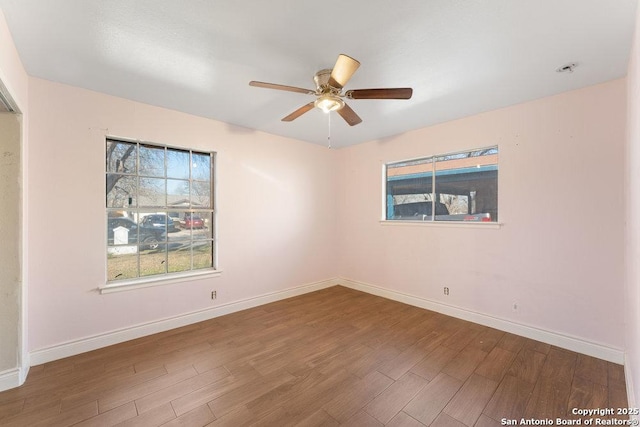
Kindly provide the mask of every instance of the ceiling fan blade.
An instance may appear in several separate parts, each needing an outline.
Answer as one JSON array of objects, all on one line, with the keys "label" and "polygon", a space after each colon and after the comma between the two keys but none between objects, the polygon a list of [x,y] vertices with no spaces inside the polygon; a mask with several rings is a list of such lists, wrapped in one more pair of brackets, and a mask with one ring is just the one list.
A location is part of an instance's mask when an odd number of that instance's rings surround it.
[{"label": "ceiling fan blade", "polygon": [[281,119],[281,121],[284,121],[289,122],[294,120],[305,113],[313,109],[314,107],[314,102],[310,102],[296,110],[287,116]]},{"label": "ceiling fan blade", "polygon": [[338,114],[351,126],[357,125],[362,122],[362,119],[356,114],[354,110],[350,108],[346,103],[341,109],[337,110]]},{"label": "ceiling fan blade", "polygon": [[332,70],[331,75],[329,80],[329,84],[334,87],[340,89],[345,86],[360,65],[360,62],[344,54],[340,54]]},{"label": "ceiling fan blade", "polygon": [[315,91],[307,89],[289,86],[263,82],[257,81],[250,81],[249,84],[251,86],[264,88],[271,89],[281,90],[300,93],[307,94],[315,94]]},{"label": "ceiling fan blade", "polygon": [[345,96],[350,99],[410,99],[413,91],[412,88],[389,88],[385,89],[359,89],[346,91]]}]

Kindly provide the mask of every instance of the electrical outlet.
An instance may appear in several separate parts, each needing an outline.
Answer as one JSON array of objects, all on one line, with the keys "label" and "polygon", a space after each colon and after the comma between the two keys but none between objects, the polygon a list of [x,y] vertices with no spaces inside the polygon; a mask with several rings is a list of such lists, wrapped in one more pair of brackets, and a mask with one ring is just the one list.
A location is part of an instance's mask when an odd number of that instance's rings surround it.
[{"label": "electrical outlet", "polygon": [[444,287],[444,295],[448,295],[447,296],[449,295],[449,289],[448,287]]},{"label": "electrical outlet", "polygon": [[217,291],[213,290],[211,293],[211,299],[214,300],[217,298]]}]

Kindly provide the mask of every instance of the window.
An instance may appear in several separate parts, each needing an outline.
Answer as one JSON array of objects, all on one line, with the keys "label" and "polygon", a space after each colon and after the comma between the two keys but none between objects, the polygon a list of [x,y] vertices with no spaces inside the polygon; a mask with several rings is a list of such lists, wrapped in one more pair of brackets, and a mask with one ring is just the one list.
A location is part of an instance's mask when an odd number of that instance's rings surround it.
[{"label": "window", "polygon": [[436,221],[461,221],[498,222],[498,146],[483,149],[423,158],[386,164],[385,169],[386,195],[386,220]]},{"label": "window", "polygon": [[112,139],[107,139],[106,144],[107,281],[111,282],[215,268],[215,218],[213,184],[215,154]]}]

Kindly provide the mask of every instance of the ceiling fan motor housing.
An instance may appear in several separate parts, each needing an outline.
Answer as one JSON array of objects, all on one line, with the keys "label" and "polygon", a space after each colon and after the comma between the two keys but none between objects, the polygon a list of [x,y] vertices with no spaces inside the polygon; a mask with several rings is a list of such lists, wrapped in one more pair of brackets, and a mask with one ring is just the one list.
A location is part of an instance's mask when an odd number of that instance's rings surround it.
[{"label": "ceiling fan motor housing", "polygon": [[314,80],[318,92],[321,93],[326,90],[329,86],[329,80],[331,75],[332,69],[324,69],[317,72],[314,76]]}]

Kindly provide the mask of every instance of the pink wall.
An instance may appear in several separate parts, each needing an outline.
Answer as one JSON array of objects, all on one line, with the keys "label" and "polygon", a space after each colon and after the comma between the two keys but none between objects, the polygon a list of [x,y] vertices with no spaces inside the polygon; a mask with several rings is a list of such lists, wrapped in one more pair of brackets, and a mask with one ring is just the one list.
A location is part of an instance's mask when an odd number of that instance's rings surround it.
[{"label": "pink wall", "polygon": [[[30,260],[29,339],[31,351],[94,335],[212,307],[210,292],[216,288],[218,305],[331,278],[335,273],[335,175],[333,171],[337,152],[323,147],[270,135],[172,111],[34,78],[29,78],[30,134],[28,173],[31,185],[28,197],[30,206],[28,256]],[[196,149],[217,151],[219,266],[224,272],[217,278],[102,295],[95,290],[105,281],[104,133],[113,135]]]},{"label": "pink wall", "polygon": [[[348,278],[615,348],[623,348],[623,195],[625,80],[620,80],[420,130],[382,141],[376,141],[336,151],[50,82],[31,77],[29,91],[31,129],[29,151],[30,207],[28,253],[30,261],[29,339],[31,351],[213,306],[208,295],[214,287],[218,292],[218,305],[337,276]],[[219,278],[104,295],[94,290],[104,282],[104,134],[218,151],[219,261],[224,274]],[[496,144],[500,147],[500,229],[381,225],[381,167],[384,162]],[[449,298],[442,295],[443,285],[452,289]]]},{"label": "pink wall", "polygon": [[[392,138],[362,144],[340,151],[339,234],[343,253],[340,274],[345,278],[498,318],[618,349],[623,349],[623,272],[624,204],[625,80],[619,80],[411,132]],[[499,149],[499,203],[500,229],[381,224],[382,200],[381,170],[384,163],[423,156],[497,145]],[[444,285],[452,290],[448,298],[443,295]]]},{"label": "pink wall", "polygon": [[627,387],[629,391],[629,407],[637,407],[640,403],[637,396],[640,383],[640,235],[640,79],[640,9],[639,7],[636,28],[627,77],[627,129],[626,178],[627,212],[626,222],[627,226],[625,246],[626,250],[626,284],[625,301],[626,361]]}]

